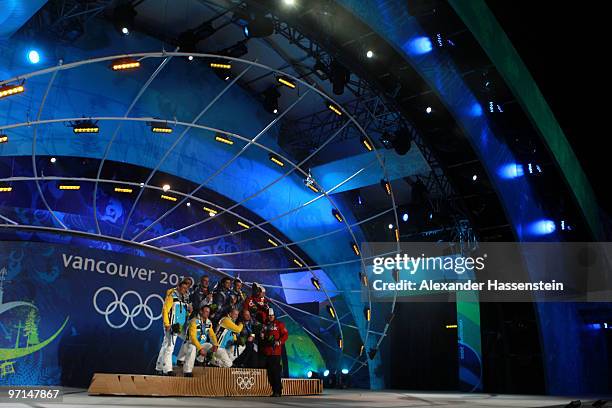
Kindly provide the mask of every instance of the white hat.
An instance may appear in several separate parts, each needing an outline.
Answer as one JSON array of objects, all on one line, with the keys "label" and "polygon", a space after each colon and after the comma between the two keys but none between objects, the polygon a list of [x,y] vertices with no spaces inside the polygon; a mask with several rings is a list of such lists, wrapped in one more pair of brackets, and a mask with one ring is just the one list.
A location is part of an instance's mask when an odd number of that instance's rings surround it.
[{"label": "white hat", "polygon": [[274,316],[274,310],[271,308],[269,308],[268,311],[268,315],[270,316]]}]

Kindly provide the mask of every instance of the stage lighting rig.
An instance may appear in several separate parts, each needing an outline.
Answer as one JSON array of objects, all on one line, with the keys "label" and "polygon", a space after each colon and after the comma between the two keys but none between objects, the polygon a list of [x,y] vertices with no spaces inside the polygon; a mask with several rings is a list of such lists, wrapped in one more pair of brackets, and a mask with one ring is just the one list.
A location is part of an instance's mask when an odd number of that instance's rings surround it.
[{"label": "stage lighting rig", "polygon": [[312,176],[310,170],[309,171],[307,176],[304,180],[304,182],[305,186],[312,190],[313,192],[318,193],[319,193],[319,188],[318,188],[315,180]]},{"label": "stage lighting rig", "polygon": [[25,88],[22,81],[22,83],[18,84],[7,84],[0,86],[0,99],[17,94],[25,92]]},{"label": "stage lighting rig", "polygon": [[298,267],[303,268],[304,266],[300,261],[294,258],[293,261]]},{"label": "stage lighting rig", "polygon": [[[177,42],[179,48],[179,52],[184,53],[197,53],[197,44],[200,39],[196,34],[194,30],[188,30],[179,34]],[[194,59],[193,55],[189,55],[187,58],[188,61],[192,61]]]},{"label": "stage lighting rig", "polygon": [[279,105],[278,100],[280,98],[280,94],[275,87],[269,87],[263,94],[263,101],[264,107],[266,111],[272,114],[278,114],[279,109]]},{"label": "stage lighting rig", "polygon": [[218,213],[217,210],[207,207],[203,207],[203,210],[208,213],[210,217],[213,217]]},{"label": "stage lighting rig", "polygon": [[343,349],[343,340],[341,336],[339,336],[337,340],[338,341],[338,345],[340,349]]},{"label": "stage lighting rig", "polygon": [[312,285],[317,289],[315,290],[320,290],[321,288],[320,283],[318,279],[314,277],[312,277],[311,280]]},{"label": "stage lighting rig", "polygon": [[330,71],[329,78],[332,84],[334,94],[339,95],[343,95],[345,86],[349,83],[350,77],[350,71],[337,61],[337,60],[333,60],[330,66]]},{"label": "stage lighting rig", "polygon": [[130,188],[116,187],[115,186],[114,191],[120,193],[125,193],[129,194],[133,192],[134,191]]},{"label": "stage lighting rig", "polygon": [[284,167],[285,164],[284,163],[280,158],[280,157],[274,154],[270,153],[269,154],[269,160],[275,164],[281,167]]},{"label": "stage lighting rig", "polygon": [[326,102],[326,105],[328,109],[329,109],[335,114],[339,116],[343,116],[341,115],[343,114],[339,106],[335,105],[335,104],[330,102]]},{"label": "stage lighting rig", "polygon": [[331,305],[327,305],[326,308],[331,317],[334,318],[336,317],[336,314],[334,309]]},{"label": "stage lighting rig", "polygon": [[344,221],[340,213],[337,209],[333,208],[332,211],[332,215],[336,218],[338,222],[342,222]]},{"label": "stage lighting rig", "polygon": [[261,13],[255,12],[250,15],[248,20],[246,24],[243,29],[244,34],[246,38],[260,38],[269,36],[274,33],[274,23],[272,19],[267,17]]},{"label": "stage lighting rig", "polygon": [[215,137],[215,141],[225,144],[229,145],[233,145],[234,143],[234,141],[228,136],[223,134],[217,133],[216,133]]},{"label": "stage lighting rig", "polygon": [[366,319],[366,321],[370,321],[371,319],[371,311],[370,307],[367,307],[367,305],[364,309],[364,316]]},{"label": "stage lighting rig", "polygon": [[214,61],[210,62],[209,66],[214,69],[227,70],[231,70],[232,66],[230,61],[226,61],[216,60],[218,61]]},{"label": "stage lighting rig", "polygon": [[8,143],[9,137],[8,139],[8,135],[4,134],[1,134],[0,137],[0,144],[3,144]]},{"label": "stage lighting rig", "polygon": [[355,254],[355,255],[360,256],[360,251],[358,246],[357,243],[353,242],[350,243],[351,248]]},{"label": "stage lighting rig", "polygon": [[73,133],[78,134],[87,133],[91,134],[94,133],[99,133],[99,126],[97,125],[98,121],[86,120],[82,120],[69,123],[73,130]]},{"label": "stage lighting rig", "polygon": [[369,151],[373,151],[374,149],[374,148],[372,143],[368,137],[364,135],[361,135],[360,140],[361,144]]},{"label": "stage lighting rig", "polygon": [[123,58],[112,61],[111,68],[114,71],[120,71],[133,70],[139,68],[141,65],[140,61],[132,58]]},{"label": "stage lighting rig", "polygon": [[7,193],[12,192],[12,187],[8,186],[9,187],[0,187],[0,193]]},{"label": "stage lighting rig", "polygon": [[137,13],[133,6],[129,2],[125,2],[115,7],[112,18],[114,27],[120,34],[125,35],[129,35],[133,31],[134,25],[134,21]]},{"label": "stage lighting rig", "polygon": [[166,133],[168,134],[173,132],[173,128],[169,127],[167,123],[163,122],[150,122],[149,125],[153,133]]},{"label": "stage lighting rig", "polygon": [[284,76],[278,76],[277,78],[277,82],[284,86],[289,88],[294,89],[297,87],[296,83],[289,79],[288,77]]}]

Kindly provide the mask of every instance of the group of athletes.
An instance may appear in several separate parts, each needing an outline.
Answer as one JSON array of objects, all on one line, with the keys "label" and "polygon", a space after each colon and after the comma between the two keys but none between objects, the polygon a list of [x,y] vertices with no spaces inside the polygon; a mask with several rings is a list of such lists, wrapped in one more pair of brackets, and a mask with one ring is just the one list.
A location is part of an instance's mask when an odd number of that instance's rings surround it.
[{"label": "group of athletes", "polygon": [[155,368],[159,375],[174,375],[173,366],[173,354],[177,338],[181,338],[183,342],[177,357],[177,365],[182,367],[184,377],[192,377],[193,368],[196,364],[222,367],[265,368],[274,396],[281,396],[282,390],[282,348],[288,337],[287,329],[281,321],[276,320],[274,312],[265,295],[265,287],[256,284],[252,284],[252,294],[248,298],[243,289],[243,282],[238,278],[232,279],[228,277],[223,278],[211,289],[209,276],[204,275],[195,287],[191,278],[185,278],[175,287],[168,290],[165,297],[162,313],[164,337]]}]

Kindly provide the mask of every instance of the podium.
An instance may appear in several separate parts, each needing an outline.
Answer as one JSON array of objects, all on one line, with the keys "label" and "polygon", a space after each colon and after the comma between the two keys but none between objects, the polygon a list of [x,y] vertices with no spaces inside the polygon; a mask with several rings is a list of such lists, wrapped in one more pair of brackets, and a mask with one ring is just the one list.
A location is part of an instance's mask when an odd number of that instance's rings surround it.
[{"label": "podium", "polygon": [[[193,377],[182,377],[180,373],[172,377],[168,376],[95,373],[88,391],[89,395],[144,396],[175,397],[267,396],[272,395],[272,390],[267,380],[266,370],[260,369],[243,369],[239,368],[195,367],[193,371]],[[283,396],[322,395],[323,387],[321,379],[288,379],[283,379]]]}]

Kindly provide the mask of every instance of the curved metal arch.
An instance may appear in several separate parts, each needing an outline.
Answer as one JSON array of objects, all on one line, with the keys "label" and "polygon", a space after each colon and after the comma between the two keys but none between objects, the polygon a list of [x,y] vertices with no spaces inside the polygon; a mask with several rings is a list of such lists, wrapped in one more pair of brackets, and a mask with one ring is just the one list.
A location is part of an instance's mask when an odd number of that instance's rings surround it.
[{"label": "curved metal arch", "polygon": [[[23,79],[56,71],[60,69],[70,69],[75,67],[92,63],[108,61],[119,58],[134,58],[138,57],[147,58],[160,58],[169,55],[186,57],[191,56],[201,58],[219,58],[215,54],[197,53],[187,53],[173,52],[169,53],[164,51],[160,52],[137,53],[109,56],[85,60],[64,65],[60,67],[49,68],[14,77],[4,81],[0,81],[0,85],[14,81]],[[330,102],[335,103],[336,102],[323,91],[297,77],[266,66],[262,64],[237,58],[224,56],[225,59],[249,64],[275,72],[287,76],[292,79],[303,84],[317,93],[322,97]],[[371,139],[360,124],[340,105],[338,105],[340,109],[355,125],[363,136],[373,144]],[[389,184],[390,188],[392,205],[394,209],[395,225],[399,234],[399,223],[394,195],[390,182]],[[385,180],[389,181],[388,173],[380,154],[375,147],[374,152],[382,168]],[[397,295],[395,294],[391,308],[391,314],[395,308]],[[363,344],[367,343],[369,331],[370,321],[367,322],[368,330]],[[397,253],[400,253],[399,240],[397,241]],[[365,266],[362,259],[363,268]],[[387,322],[387,329],[389,324]]]}]

